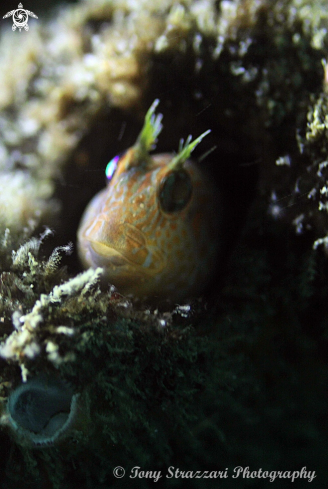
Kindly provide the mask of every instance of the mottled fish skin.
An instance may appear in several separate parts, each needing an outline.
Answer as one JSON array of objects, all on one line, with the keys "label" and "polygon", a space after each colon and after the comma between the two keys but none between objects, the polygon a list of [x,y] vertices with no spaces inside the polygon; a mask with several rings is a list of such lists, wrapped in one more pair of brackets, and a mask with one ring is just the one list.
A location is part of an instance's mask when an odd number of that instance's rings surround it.
[{"label": "mottled fish skin", "polygon": [[89,204],[81,221],[78,233],[78,250],[81,261],[85,267],[103,267],[105,278],[117,287],[118,291],[133,298],[176,301],[199,295],[208,284],[213,275],[218,260],[220,223],[218,198],[210,182],[196,164],[190,160],[185,161],[181,168],[189,175],[192,187],[191,197],[185,207],[175,212],[165,212],[161,206],[160,192],[166,177],[173,172],[168,166],[174,155],[168,154],[152,155],[146,165],[135,161],[135,148],[131,147],[120,158],[115,172],[107,187],[96,195]]}]

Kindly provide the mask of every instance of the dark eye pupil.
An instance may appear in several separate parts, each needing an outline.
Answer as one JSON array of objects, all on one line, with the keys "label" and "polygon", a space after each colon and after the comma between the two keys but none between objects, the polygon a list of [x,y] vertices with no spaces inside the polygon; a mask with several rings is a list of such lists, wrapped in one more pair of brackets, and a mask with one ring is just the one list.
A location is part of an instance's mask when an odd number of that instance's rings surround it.
[{"label": "dark eye pupil", "polygon": [[163,181],[159,197],[161,206],[164,211],[169,213],[179,211],[183,209],[186,206],[190,199],[192,194],[192,184],[188,173],[183,170],[170,173]]}]

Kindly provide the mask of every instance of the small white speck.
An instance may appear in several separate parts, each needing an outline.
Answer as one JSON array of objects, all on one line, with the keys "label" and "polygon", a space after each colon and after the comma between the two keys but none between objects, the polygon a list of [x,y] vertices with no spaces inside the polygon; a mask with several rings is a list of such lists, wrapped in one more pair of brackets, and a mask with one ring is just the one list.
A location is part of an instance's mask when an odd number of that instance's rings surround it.
[{"label": "small white speck", "polygon": [[279,166],[283,166],[283,165],[291,167],[291,159],[289,155],[279,157],[276,161],[276,165]]},{"label": "small white speck", "polygon": [[74,334],[74,330],[75,329],[64,326],[60,326],[56,328],[56,332],[62,334],[69,335],[67,336],[72,336]]},{"label": "small white speck", "polygon": [[49,354],[50,353],[57,351],[59,349],[58,345],[50,341],[49,341],[46,346],[46,350]]}]

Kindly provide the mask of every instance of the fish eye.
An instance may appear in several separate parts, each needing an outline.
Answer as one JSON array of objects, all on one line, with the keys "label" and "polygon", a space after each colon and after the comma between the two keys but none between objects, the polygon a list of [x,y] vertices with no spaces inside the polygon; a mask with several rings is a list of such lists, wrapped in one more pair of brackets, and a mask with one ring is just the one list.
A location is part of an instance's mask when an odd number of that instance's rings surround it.
[{"label": "fish eye", "polygon": [[192,183],[189,174],[183,170],[179,170],[168,174],[162,181],[159,196],[160,204],[164,212],[171,213],[182,210],[189,202],[192,194]]}]

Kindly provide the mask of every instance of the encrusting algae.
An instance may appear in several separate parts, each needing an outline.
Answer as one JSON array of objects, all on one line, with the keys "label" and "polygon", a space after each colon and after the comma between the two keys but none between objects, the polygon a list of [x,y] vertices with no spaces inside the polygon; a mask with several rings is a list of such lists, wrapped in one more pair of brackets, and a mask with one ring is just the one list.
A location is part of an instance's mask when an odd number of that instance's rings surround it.
[{"label": "encrusting algae", "polygon": [[[322,488],[326,469],[322,448],[328,444],[325,423],[327,408],[321,388],[328,380],[328,371],[325,360],[328,310],[327,259],[321,248],[327,248],[327,53],[328,11],[326,3],[301,0],[155,1],[100,0],[62,7],[47,22],[35,6],[38,21],[31,20],[29,32],[12,32],[9,24],[1,31],[0,46],[0,448],[0,484],[4,489],[93,488],[123,487],[112,475],[116,465],[128,470],[137,465],[146,470],[165,469],[171,465],[202,470],[240,465],[278,469],[307,466],[315,471]],[[137,288],[127,277],[116,281],[102,256],[104,241],[96,241],[96,260],[85,258],[87,230],[80,230],[79,244],[75,240],[84,209],[110,193],[124,171],[137,173],[146,165],[157,165],[150,175],[165,173],[165,178],[146,183],[147,198],[154,194],[167,214],[182,213],[193,206],[193,178],[209,180],[201,223],[204,229],[211,229],[195,256],[214,245],[199,289],[193,289],[193,279],[176,271],[163,281],[174,286],[162,294],[172,302],[157,301],[163,287],[155,287],[156,273],[140,284],[144,302],[135,302]],[[129,239],[139,245],[134,250],[140,266],[148,262],[146,239],[131,220]],[[165,123],[155,150],[161,155],[149,155],[161,125],[152,102],[159,98]],[[188,134],[202,135],[193,142],[188,138],[174,156],[170,154]],[[236,489],[234,478],[225,479],[225,488]],[[153,486],[153,481],[139,480],[140,488]],[[87,269],[83,271],[77,256],[77,247]],[[108,187],[104,190],[104,172],[107,162]],[[193,246],[200,246],[200,235],[195,232]],[[197,488],[197,481],[189,479],[187,488]],[[118,217],[117,227],[126,225],[126,218]],[[213,276],[205,295],[199,297],[208,281]],[[177,181],[183,192],[171,192]],[[217,252],[224,266],[216,267]],[[134,158],[141,144],[142,157]],[[144,140],[144,128],[152,129]],[[278,489],[286,482],[275,480]]]}]

